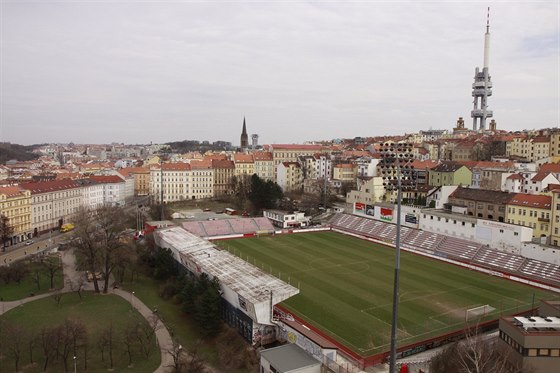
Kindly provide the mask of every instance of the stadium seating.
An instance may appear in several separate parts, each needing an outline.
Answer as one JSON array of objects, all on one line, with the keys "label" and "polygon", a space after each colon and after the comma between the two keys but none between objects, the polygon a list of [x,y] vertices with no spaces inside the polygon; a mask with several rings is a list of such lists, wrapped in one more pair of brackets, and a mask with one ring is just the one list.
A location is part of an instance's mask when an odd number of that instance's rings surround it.
[{"label": "stadium seating", "polygon": [[[521,256],[501,251],[491,249],[473,241],[458,238],[405,227],[401,227],[401,242],[407,247],[432,252],[440,256],[452,258],[491,268],[508,273],[517,273],[522,276],[533,278],[560,285],[560,266],[532,259],[527,259]],[[331,221],[331,225],[340,229],[349,231],[388,242],[394,243],[396,238],[396,225],[375,220],[346,214],[337,214]]]},{"label": "stadium seating", "polygon": [[532,259],[528,259],[521,267],[518,272],[522,275],[546,280],[553,281],[560,284],[560,266],[550,263],[548,263]]},{"label": "stadium seating", "polygon": [[438,247],[437,252],[445,254],[444,256],[456,258],[466,260],[471,260],[476,254],[482,245],[474,242],[448,236],[446,236],[441,242]]},{"label": "stadium seating", "polygon": [[181,225],[188,231],[200,237],[204,237],[227,236],[237,234],[252,234],[258,231],[266,231],[270,232],[274,231],[274,227],[268,218],[261,217],[259,218],[246,218],[224,219],[209,221],[203,221],[185,222]]},{"label": "stadium seating", "polygon": [[423,249],[433,253],[438,249],[438,247],[445,238],[441,235],[434,233],[415,229],[411,229],[403,241],[408,245],[417,248]]},{"label": "stadium seating", "polygon": [[496,267],[502,270],[513,272],[517,271],[521,266],[525,260],[525,258],[521,256],[512,254],[505,252],[490,249],[486,247],[482,247],[473,259],[473,261],[481,264],[485,266],[489,266]]}]

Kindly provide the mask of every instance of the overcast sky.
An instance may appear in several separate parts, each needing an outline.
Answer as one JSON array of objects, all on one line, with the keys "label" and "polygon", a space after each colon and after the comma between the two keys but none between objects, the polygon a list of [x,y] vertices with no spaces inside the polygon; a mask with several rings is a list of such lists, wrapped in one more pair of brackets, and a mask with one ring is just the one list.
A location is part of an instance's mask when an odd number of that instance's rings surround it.
[{"label": "overcast sky", "polygon": [[23,144],[50,142],[100,143],[156,143],[188,139],[232,142],[238,145],[244,115],[249,134],[259,133],[259,143],[299,143],[312,140],[409,133],[432,128],[451,130],[460,115],[471,129],[471,88],[475,66],[482,66],[486,8],[490,5],[490,71],[494,87],[489,102],[499,129],[517,130],[559,126],[559,26],[560,12],[558,0],[513,2],[399,1],[163,1],[79,0],[51,1],[1,0],[1,93],[0,140]]}]

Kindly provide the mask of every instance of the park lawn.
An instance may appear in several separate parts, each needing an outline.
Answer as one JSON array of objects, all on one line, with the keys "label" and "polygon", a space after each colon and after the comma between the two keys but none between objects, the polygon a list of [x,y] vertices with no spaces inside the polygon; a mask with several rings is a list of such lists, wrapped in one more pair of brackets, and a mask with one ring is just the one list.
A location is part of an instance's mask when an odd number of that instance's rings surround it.
[{"label": "park lawn", "polygon": [[[199,330],[191,318],[182,312],[180,305],[176,304],[171,300],[165,300],[160,297],[158,291],[159,286],[157,282],[144,274],[139,273],[137,278],[135,277],[134,281],[126,280],[121,286],[128,291],[134,291],[135,295],[147,306],[153,310],[156,309],[161,318],[172,336],[180,344],[187,346],[193,345],[197,340],[201,338]],[[216,366],[218,359],[218,353],[214,345],[205,342],[202,347],[200,353],[201,358],[212,365]]]},{"label": "park lawn", "polygon": [[[62,324],[66,318],[79,319],[87,327],[88,335],[88,372],[97,373],[106,372],[108,368],[108,352],[105,350],[105,363],[101,359],[101,352],[97,345],[101,333],[112,323],[114,330],[114,372],[152,372],[161,364],[160,352],[155,340],[155,335],[151,352],[148,358],[141,354],[136,347],[133,357],[133,368],[128,367],[128,356],[124,353],[123,336],[123,331],[128,322],[139,320],[147,327],[147,322],[137,311],[133,310],[127,301],[116,295],[103,295],[90,292],[83,292],[81,301],[77,293],[67,293],[63,295],[59,305],[50,297],[24,304],[7,312],[0,317],[0,322],[7,322],[24,326],[25,330],[37,335],[43,327],[51,327]],[[33,350],[35,365],[30,365],[30,356],[25,346],[20,367],[25,372],[43,372],[44,357],[39,344]],[[0,372],[12,372],[15,368],[13,360],[5,353],[5,357],[0,360]],[[48,368],[48,372],[64,372],[64,367],[60,360],[57,364],[53,359]],[[84,371],[84,350],[80,349],[77,354],[77,372]],[[72,355],[68,362],[69,369],[73,368]]]},{"label": "park lawn", "polygon": [[[18,285],[14,280],[7,284],[0,280],[0,297],[5,301],[10,301],[22,299],[29,296],[41,294],[50,291],[50,276],[47,270],[38,263],[28,263],[29,272]],[[54,288],[59,289],[63,287],[63,280],[62,269],[54,275]],[[35,282],[36,271],[39,271],[39,282],[40,286],[38,288],[36,281]]]},{"label": "park lawn", "polygon": [[[219,241],[218,245],[279,278],[300,288],[300,293],[281,304],[362,356],[370,355],[389,350],[394,270],[394,249],[367,241],[333,232],[319,232]],[[495,308],[484,320],[495,319],[502,315],[517,313],[531,308],[534,296],[536,306],[540,299],[558,299],[556,294],[456,266],[403,251],[401,257],[398,339],[399,347],[464,328],[466,310],[474,307],[488,305]]]}]

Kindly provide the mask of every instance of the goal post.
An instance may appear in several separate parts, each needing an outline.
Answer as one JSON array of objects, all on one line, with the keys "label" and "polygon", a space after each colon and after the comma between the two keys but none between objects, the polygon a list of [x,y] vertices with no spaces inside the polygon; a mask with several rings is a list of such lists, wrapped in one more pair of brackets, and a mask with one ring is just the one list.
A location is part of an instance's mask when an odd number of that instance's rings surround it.
[{"label": "goal post", "polygon": [[467,323],[472,319],[476,319],[477,321],[485,317],[490,313],[497,309],[488,304],[485,305],[479,306],[465,310],[465,323]]}]

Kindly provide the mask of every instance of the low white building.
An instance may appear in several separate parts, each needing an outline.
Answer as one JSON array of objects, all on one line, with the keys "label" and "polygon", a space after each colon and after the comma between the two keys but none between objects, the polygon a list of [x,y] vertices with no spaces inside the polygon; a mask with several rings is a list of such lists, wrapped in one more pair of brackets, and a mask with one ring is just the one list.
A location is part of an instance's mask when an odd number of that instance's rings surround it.
[{"label": "low white building", "polygon": [[104,188],[103,184],[97,183],[96,181],[89,179],[79,179],[74,181],[81,186],[82,196],[82,204],[85,208],[93,210],[103,206],[104,202]]},{"label": "low white building", "polygon": [[322,364],[309,355],[308,353],[295,344],[289,343],[284,345],[268,349],[261,351],[260,368],[260,373],[321,373]]},{"label": "low white building", "polygon": [[291,213],[283,211],[275,210],[263,210],[263,216],[267,218],[271,221],[274,226],[281,228],[292,228],[307,227],[310,221],[310,217],[305,216],[304,212],[300,212],[296,211]]},{"label": "low white building", "polygon": [[533,232],[532,228],[490,220],[486,220],[460,213],[453,213],[445,210],[433,209],[423,209],[420,214],[419,228],[423,230],[436,233],[465,239],[487,245],[492,248],[509,252],[518,253],[524,242],[530,242],[532,238]]}]

